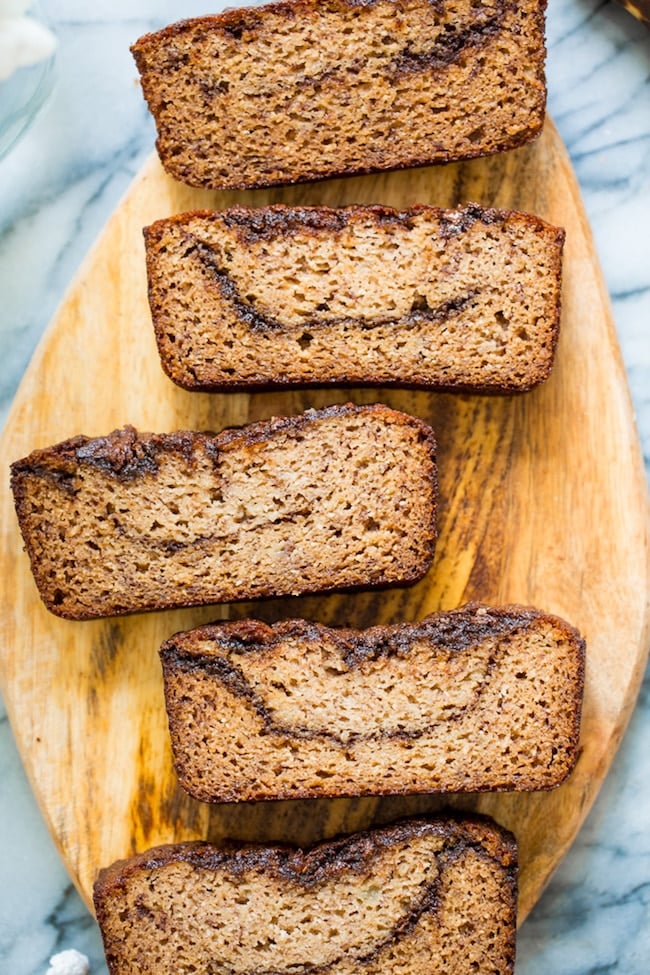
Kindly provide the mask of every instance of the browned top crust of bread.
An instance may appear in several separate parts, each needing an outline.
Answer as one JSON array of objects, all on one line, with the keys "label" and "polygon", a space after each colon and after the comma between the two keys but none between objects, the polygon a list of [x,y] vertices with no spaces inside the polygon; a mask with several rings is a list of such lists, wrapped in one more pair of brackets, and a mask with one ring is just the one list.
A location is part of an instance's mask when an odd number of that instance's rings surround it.
[{"label": "browned top crust of bread", "polygon": [[381,206],[354,206],[346,208],[271,206],[254,209],[239,206],[220,211],[200,211],[172,216],[145,228],[149,298],[162,366],[173,381],[189,389],[328,384],[396,384],[478,392],[514,393],[530,389],[549,377],[559,334],[563,231],[530,214],[470,205],[451,210],[418,205],[401,211]]},{"label": "browned top crust of bread", "polygon": [[158,847],[100,871],[93,893],[110,975],[168,975],[193,971],[199,975],[230,975],[247,972],[299,973],[405,973],[429,975],[433,956],[440,975],[468,975],[475,972],[509,975],[514,968],[517,850],[513,835],[481,817],[441,817],[412,820],[324,842],[304,851],[285,845],[213,845],[197,842]]},{"label": "browned top crust of bread", "polygon": [[12,483],[19,522],[38,588],[48,608],[66,618],[85,619],[156,609],[326,590],[413,582],[427,571],[434,552],[437,487],[433,432],[423,421],[381,405],[359,406],[347,404],[264,421],[213,435],[191,432],[143,435],[128,427],[96,440],[81,436],[31,454],[12,465]]},{"label": "browned top crust of bread", "polygon": [[584,677],[585,642],[576,629],[558,617],[518,605],[502,607],[469,604],[456,610],[434,613],[418,623],[377,626],[365,630],[335,629],[297,618],[269,625],[253,619],[210,624],[173,636],[161,648],[166,701],[176,769],[183,788],[200,801],[221,802],[395,793],[538,790],[554,788],[566,778],[577,760]]},{"label": "browned top crust of bread", "polygon": [[186,20],[140,38],[132,47],[144,94],[158,127],[157,152],[169,173],[186,184],[218,188],[241,188],[307,181],[339,174],[359,173],[472,158],[521,146],[538,135],[545,115],[545,0],[366,0],[288,0],[282,3],[226,11],[217,15]]}]

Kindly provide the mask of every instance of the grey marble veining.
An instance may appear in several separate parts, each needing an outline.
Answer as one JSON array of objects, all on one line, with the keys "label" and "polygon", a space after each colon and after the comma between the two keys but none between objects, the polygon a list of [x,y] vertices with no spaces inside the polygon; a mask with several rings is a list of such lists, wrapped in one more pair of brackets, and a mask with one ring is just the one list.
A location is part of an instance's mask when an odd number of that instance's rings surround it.
[{"label": "grey marble veining", "polygon": [[[207,12],[203,3],[186,0],[94,0],[48,0],[44,5],[59,39],[56,88],[48,106],[19,145],[0,164],[0,422],[4,418],[34,348],[81,261],[153,145],[154,129],[134,80],[129,44],[142,33],[178,18]],[[597,0],[550,0],[548,20],[549,108],[570,153],[583,194],[611,298],[646,460],[650,465],[650,33],[614,3]],[[650,772],[646,742],[650,734],[650,673],[613,767],[581,832],[519,936],[517,975],[646,975],[650,969]],[[0,974],[44,975],[51,953],[74,947],[90,956],[92,975],[106,973],[98,930],[72,887],[40,815],[23,772],[4,710],[0,710]]]}]

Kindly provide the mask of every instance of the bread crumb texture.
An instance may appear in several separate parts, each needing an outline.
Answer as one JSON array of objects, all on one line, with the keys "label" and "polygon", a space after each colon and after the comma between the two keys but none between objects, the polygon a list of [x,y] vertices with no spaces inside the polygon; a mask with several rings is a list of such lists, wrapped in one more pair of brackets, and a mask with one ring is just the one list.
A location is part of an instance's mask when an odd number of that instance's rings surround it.
[{"label": "bread crumb texture", "polygon": [[373,627],[365,631],[335,630],[299,619],[269,625],[253,620],[213,624],[175,635],[161,647],[168,714],[177,771],[186,790],[202,801],[230,801],[365,794],[549,789],[559,784],[570,772],[577,758],[584,673],[584,642],[575,629],[557,617],[519,606],[495,608],[472,604],[455,611],[433,614],[420,623]]},{"label": "bread crumb texture", "polygon": [[267,6],[230,10],[218,15],[187,20],[141,38],[132,46],[144,94],[157,125],[159,156],[170,174],[187,184],[217,188],[241,188],[311,180],[344,173],[364,172],[470,158],[513,148],[529,141],[539,133],[545,115],[545,0],[292,0]]},{"label": "bread crumb texture", "polygon": [[150,305],[163,367],[176,383],[190,389],[329,383],[399,384],[489,392],[522,392],[546,379],[551,370],[559,332],[563,231],[530,214],[470,206],[455,210],[418,206],[402,211],[379,206],[338,208],[275,206],[256,209],[237,207],[217,212],[195,212],[161,220],[145,230]]},{"label": "bread crumb texture", "polygon": [[130,426],[99,439],[79,437],[36,452],[12,465],[12,483],[18,516],[37,586],[48,608],[62,616],[81,619],[178,606],[336,589],[412,582],[426,573],[434,552],[437,487],[433,433],[422,421],[380,405],[358,407],[350,405],[308,411],[300,416],[276,418],[211,436],[197,433],[139,434]]},{"label": "bread crumb texture", "polygon": [[508,975],[514,967],[516,876],[516,847],[512,836],[488,821],[439,819],[412,821],[324,843],[304,852],[286,847],[249,846],[226,849],[199,843],[161,847],[103,870],[95,887],[95,904],[111,975],[243,975],[247,973],[316,973],[438,975]]}]

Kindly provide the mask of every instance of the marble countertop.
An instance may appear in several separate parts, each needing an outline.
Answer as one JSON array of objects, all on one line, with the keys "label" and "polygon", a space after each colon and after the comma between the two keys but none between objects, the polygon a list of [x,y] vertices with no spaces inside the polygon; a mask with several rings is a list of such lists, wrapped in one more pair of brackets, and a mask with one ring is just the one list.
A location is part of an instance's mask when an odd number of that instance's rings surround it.
[{"label": "marble countertop", "polygon": [[[152,147],[155,133],[136,82],[128,45],[141,34],[178,18],[207,12],[203,2],[171,0],[46,0],[43,6],[59,40],[56,86],[48,105],[19,144],[0,163],[0,422],[4,423],[10,403],[39,338],[85,254]],[[549,108],[570,153],[580,183],[612,301],[647,466],[650,445],[650,32],[614,3],[603,0],[550,0],[548,15],[548,62]],[[607,780],[581,832],[519,935],[517,975],[606,975],[647,975],[650,955],[650,773],[647,743],[650,733],[650,680],[647,672],[635,712]],[[30,791],[5,712],[0,703],[0,972],[10,975],[44,975],[51,954],[73,947],[89,956],[92,975],[106,972],[99,933],[69,880]]]}]

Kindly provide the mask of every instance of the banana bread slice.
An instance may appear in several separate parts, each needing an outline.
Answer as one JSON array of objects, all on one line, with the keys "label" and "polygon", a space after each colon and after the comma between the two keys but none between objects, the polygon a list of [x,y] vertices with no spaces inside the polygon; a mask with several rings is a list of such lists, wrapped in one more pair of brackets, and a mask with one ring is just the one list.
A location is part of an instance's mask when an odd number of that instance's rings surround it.
[{"label": "banana bread slice", "polygon": [[364,975],[453,975],[506,975],[514,970],[517,848],[513,835],[488,820],[441,818],[407,821],[323,843],[306,850],[282,846],[215,846],[198,842],[158,847],[101,871],[93,891],[110,975],[242,975],[246,973]]},{"label": "banana bread slice", "polygon": [[190,389],[329,383],[403,384],[487,392],[519,392],[531,388],[549,376],[558,337],[564,232],[529,214],[471,206],[455,210],[418,206],[400,211],[380,206],[340,208],[271,206],[257,209],[237,207],[219,212],[198,212],[169,217],[145,229],[150,304],[163,368],[176,383]]},{"label": "banana bread slice", "polygon": [[197,186],[238,189],[313,180],[338,174],[359,173],[470,158],[514,148],[532,140],[541,130],[545,112],[545,0],[453,0],[444,3],[439,0],[289,0],[260,7],[227,10],[221,14],[182,21],[140,38],[131,48],[141,77],[143,93],[157,125],[157,151],[166,170],[180,181]]},{"label": "banana bread slice", "polygon": [[196,799],[212,802],[398,793],[536,790],[554,788],[569,774],[577,758],[583,686],[584,642],[576,630],[561,619],[521,605],[496,608],[472,603],[456,611],[435,613],[419,623],[379,626],[363,631],[333,629],[299,619],[269,625],[253,620],[208,625],[174,636],[161,647],[166,700],[175,764],[181,784]]},{"label": "banana bread slice", "polygon": [[139,434],[130,426],[97,440],[82,436],[34,453],[12,465],[12,482],[19,521],[38,588],[48,608],[66,618],[85,619],[155,609],[327,590],[411,582],[425,573],[432,559],[435,538],[436,476],[433,433],[424,422],[381,405],[359,407],[350,405],[308,411],[300,416],[276,418],[212,436],[198,433]]}]

